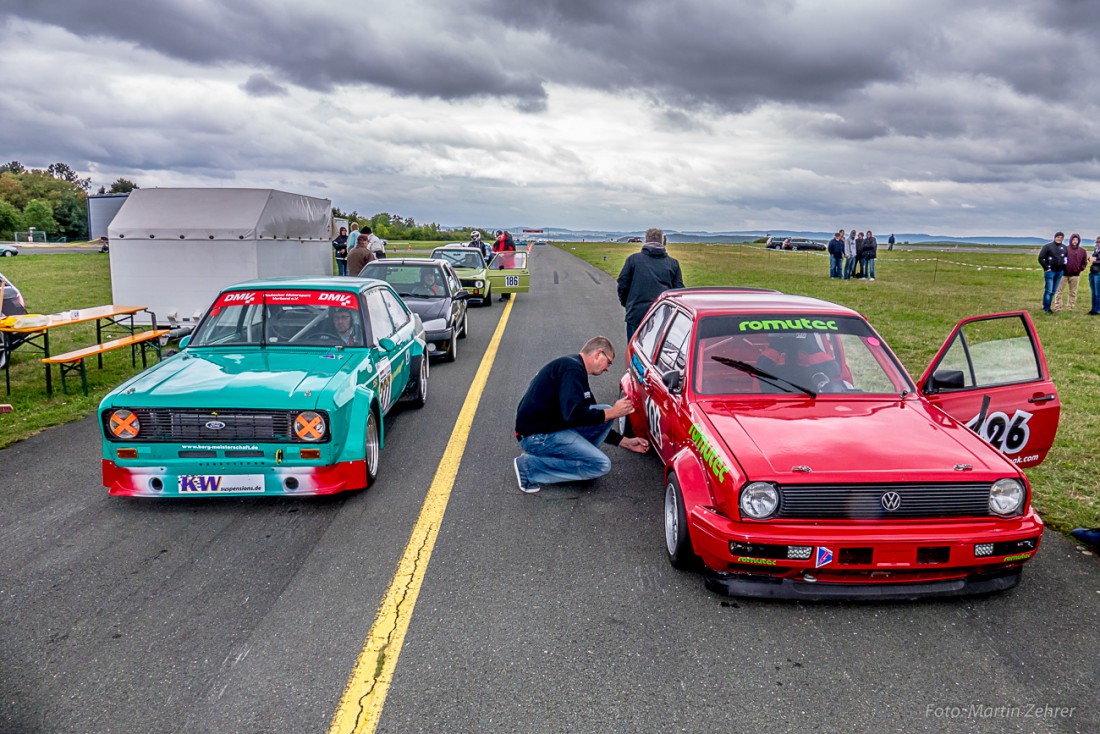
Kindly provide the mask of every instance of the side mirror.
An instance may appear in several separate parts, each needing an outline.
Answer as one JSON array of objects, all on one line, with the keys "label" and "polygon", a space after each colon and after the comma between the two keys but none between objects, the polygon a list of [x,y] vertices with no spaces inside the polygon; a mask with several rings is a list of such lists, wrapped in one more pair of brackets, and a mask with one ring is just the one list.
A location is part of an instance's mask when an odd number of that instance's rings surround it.
[{"label": "side mirror", "polygon": [[179,347],[181,350],[186,348],[189,343],[191,339],[191,335],[186,335],[179,340]]},{"label": "side mirror", "polygon": [[926,392],[933,393],[945,390],[950,390],[961,389],[965,387],[964,374],[962,370],[936,370],[932,375],[926,387]]},{"label": "side mirror", "polygon": [[465,300],[469,298],[470,294],[464,290],[463,290],[453,296],[455,300]]},{"label": "side mirror", "polygon": [[670,370],[661,374],[661,379],[670,392],[675,392],[679,389],[681,380],[681,373],[677,370]]},{"label": "side mirror", "polygon": [[378,344],[380,348],[387,352],[392,352],[397,348],[397,344],[389,337],[384,337],[379,340]]}]

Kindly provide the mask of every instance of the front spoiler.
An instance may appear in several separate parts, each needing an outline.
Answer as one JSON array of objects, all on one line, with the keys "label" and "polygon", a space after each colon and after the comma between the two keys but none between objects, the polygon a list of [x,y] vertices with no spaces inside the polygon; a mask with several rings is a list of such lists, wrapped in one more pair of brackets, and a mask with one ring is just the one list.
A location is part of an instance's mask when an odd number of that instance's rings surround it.
[{"label": "front spoiler", "polygon": [[954,579],[931,581],[879,583],[844,583],[802,580],[747,573],[719,572],[708,569],[704,571],[705,586],[712,591],[730,596],[811,601],[842,600],[910,600],[931,597],[967,596],[994,593],[1015,587],[1021,579],[1022,567],[1016,567],[969,575]]}]

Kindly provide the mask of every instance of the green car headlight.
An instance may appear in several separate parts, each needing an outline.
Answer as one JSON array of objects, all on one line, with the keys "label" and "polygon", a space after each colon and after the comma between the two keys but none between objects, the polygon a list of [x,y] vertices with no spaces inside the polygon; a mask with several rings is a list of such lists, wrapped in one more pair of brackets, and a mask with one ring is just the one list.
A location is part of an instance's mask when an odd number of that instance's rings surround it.
[{"label": "green car headlight", "polygon": [[476,280],[474,284],[476,288],[481,288],[485,285],[483,281],[479,279],[480,280]]}]

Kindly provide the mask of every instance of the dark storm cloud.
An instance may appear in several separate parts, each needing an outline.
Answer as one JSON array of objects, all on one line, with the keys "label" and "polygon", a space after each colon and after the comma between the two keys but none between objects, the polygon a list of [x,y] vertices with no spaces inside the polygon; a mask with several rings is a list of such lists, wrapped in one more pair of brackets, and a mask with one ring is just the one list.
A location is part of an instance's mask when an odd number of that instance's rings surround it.
[{"label": "dark storm cloud", "polygon": [[242,89],[251,96],[258,97],[272,97],[285,96],[289,93],[285,87],[276,83],[263,74],[254,74],[242,85]]}]

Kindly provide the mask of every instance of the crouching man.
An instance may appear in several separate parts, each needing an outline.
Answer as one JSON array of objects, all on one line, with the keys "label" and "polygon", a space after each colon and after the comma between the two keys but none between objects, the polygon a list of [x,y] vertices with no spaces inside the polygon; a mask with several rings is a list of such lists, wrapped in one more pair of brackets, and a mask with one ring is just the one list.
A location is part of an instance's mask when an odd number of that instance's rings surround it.
[{"label": "crouching man", "polygon": [[612,429],[612,421],[634,411],[629,399],[622,398],[612,406],[595,403],[588,379],[590,375],[600,375],[611,368],[615,355],[614,347],[606,337],[598,336],[589,340],[577,354],[560,357],[543,366],[530,383],[517,408],[515,434],[524,453],[513,461],[520,490],[526,493],[538,492],[543,484],[593,479],[607,474],[611,467],[610,459],[597,447],[604,442],[638,453],[648,452],[649,442],[643,438],[624,438]]}]

